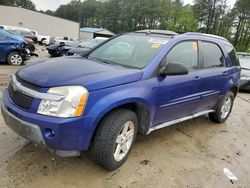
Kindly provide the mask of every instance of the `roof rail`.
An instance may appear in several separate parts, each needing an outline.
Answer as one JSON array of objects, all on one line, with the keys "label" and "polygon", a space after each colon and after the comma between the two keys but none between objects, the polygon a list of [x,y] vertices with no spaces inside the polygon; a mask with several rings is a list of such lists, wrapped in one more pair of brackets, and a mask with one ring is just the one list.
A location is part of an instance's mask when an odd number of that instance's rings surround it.
[{"label": "roof rail", "polygon": [[149,29],[144,30],[134,31],[137,33],[153,34],[156,34],[169,36],[173,36],[177,35],[177,33],[173,31],[165,30],[157,30],[151,29],[153,30]]},{"label": "roof rail", "polygon": [[190,35],[197,35],[210,37],[223,40],[228,42],[229,41],[225,38],[220,36],[210,34],[195,32],[188,32],[183,34]]}]

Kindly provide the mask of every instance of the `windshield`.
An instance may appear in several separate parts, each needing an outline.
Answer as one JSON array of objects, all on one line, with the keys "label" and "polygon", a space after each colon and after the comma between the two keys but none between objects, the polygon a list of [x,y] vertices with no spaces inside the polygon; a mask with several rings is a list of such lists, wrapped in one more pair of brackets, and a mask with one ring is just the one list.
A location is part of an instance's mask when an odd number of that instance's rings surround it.
[{"label": "windshield", "polygon": [[242,68],[249,69],[250,69],[250,57],[246,58],[240,58],[239,61],[240,59],[240,64]]},{"label": "windshield", "polygon": [[166,44],[170,38],[146,35],[132,35],[128,34],[126,35],[122,35],[111,40],[101,46],[92,52],[88,57],[91,59],[95,59],[107,63],[120,65],[128,67],[137,68],[142,68],[148,65],[154,57],[162,48]]},{"label": "windshield", "polygon": [[15,35],[10,32],[6,30],[0,29],[0,34],[1,34],[12,39],[19,40],[19,41],[23,41],[24,42],[23,38],[20,36]]},{"label": "windshield", "polygon": [[81,42],[79,45],[79,47],[84,48],[89,48],[89,49],[93,48],[99,44],[105,41],[107,39],[92,39],[92,40]]}]

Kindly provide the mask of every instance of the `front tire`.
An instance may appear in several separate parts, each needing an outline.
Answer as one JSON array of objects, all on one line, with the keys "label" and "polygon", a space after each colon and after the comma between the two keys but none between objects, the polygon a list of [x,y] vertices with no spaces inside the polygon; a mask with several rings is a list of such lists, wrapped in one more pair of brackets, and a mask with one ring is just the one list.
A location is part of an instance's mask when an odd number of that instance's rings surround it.
[{"label": "front tire", "polygon": [[120,167],[126,160],[134,144],[137,133],[138,126],[138,122],[137,115],[133,111],[126,109],[118,109],[106,116],[100,124],[94,137],[91,147],[90,151],[92,160],[93,160],[98,164],[104,168],[108,170],[114,170]]},{"label": "front tire", "polygon": [[221,101],[220,101],[215,110],[215,112],[211,113],[209,113],[209,118],[214,122],[218,123],[222,123],[226,121],[230,114],[233,106],[235,96],[234,95],[231,91],[228,91]]},{"label": "front tire", "polygon": [[8,54],[7,59],[8,64],[16,66],[19,66],[23,64],[24,60],[23,56],[19,53],[17,52],[12,52]]}]

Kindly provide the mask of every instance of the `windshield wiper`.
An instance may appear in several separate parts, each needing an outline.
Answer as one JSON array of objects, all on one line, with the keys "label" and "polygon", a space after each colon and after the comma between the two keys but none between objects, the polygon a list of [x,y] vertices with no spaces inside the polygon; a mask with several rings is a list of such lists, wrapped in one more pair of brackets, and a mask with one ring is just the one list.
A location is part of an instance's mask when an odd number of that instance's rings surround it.
[{"label": "windshield wiper", "polygon": [[113,62],[106,60],[105,60],[98,58],[88,57],[89,59],[97,61],[102,63],[109,64],[115,64]]},{"label": "windshield wiper", "polygon": [[125,68],[134,69],[139,69],[141,68],[134,67],[127,65],[121,64],[107,60],[101,59],[100,58],[88,57],[88,59],[89,59],[100,62],[101,63],[109,64],[115,66],[119,66],[124,68],[125,66]]}]

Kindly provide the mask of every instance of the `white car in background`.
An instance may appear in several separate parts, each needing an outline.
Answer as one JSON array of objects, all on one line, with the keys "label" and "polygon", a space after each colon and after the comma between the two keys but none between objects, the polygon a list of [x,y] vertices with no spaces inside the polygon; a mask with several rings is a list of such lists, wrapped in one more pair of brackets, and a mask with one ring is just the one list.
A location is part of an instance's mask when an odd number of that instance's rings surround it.
[{"label": "white car in background", "polygon": [[37,36],[37,40],[40,45],[45,44],[45,45],[49,45],[53,43],[53,37],[49,36],[39,35]]},{"label": "white car in background", "polygon": [[54,42],[54,44],[60,44],[71,45],[77,42],[77,39],[70,38],[66,37],[55,37]]}]

